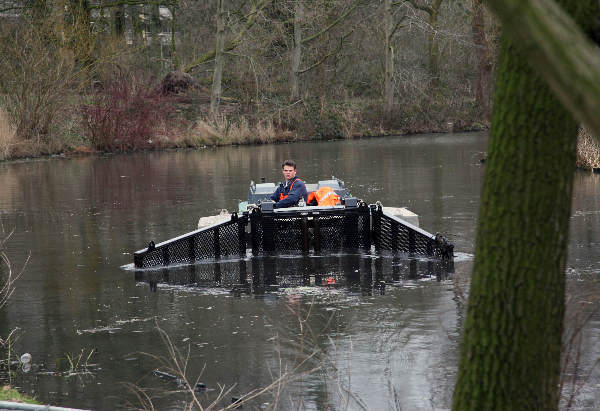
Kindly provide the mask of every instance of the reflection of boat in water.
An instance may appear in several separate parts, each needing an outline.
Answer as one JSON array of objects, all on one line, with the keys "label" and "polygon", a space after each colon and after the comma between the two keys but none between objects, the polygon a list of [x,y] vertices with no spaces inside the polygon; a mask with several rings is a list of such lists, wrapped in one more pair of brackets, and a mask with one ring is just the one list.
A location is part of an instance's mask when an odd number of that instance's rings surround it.
[{"label": "reflection of boat in water", "polygon": [[453,260],[410,258],[399,255],[386,254],[382,255],[341,254],[326,256],[294,256],[276,257],[270,256],[222,261],[215,261],[150,270],[136,270],[135,276],[136,281],[149,283],[151,290],[156,291],[158,284],[203,288],[222,288],[232,291],[235,295],[250,294],[258,296],[273,292],[283,292],[301,287],[316,287],[341,289],[346,292],[368,295],[385,293],[386,286],[404,285],[408,281],[418,281],[427,280],[440,281],[449,278],[453,272]]},{"label": "reflection of boat in water", "polygon": [[423,256],[446,260],[453,259],[453,245],[439,234],[433,235],[419,228],[416,216],[405,209],[387,209],[378,203],[369,205],[349,194],[341,180],[332,179],[319,182],[315,185],[307,184],[309,191],[325,186],[331,187],[341,198],[340,204],[331,206],[305,206],[275,209],[273,202],[267,199],[275,189],[275,183],[251,184],[247,203],[240,203],[240,211],[227,216],[218,216],[207,226],[156,245],[152,240],[146,249],[135,252],[134,261],[136,269],[185,264],[236,257],[245,258],[249,249],[253,257],[289,255],[313,255],[390,253],[396,255]]}]

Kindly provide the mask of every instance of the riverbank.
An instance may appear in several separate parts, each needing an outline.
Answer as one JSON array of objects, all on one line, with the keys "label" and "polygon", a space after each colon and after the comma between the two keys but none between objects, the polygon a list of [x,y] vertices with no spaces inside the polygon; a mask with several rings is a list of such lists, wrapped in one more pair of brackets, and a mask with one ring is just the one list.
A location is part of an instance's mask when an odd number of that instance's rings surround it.
[{"label": "riverbank", "polygon": [[69,129],[61,136],[56,136],[46,141],[19,140],[14,129],[8,122],[5,114],[0,109],[0,161],[57,156],[66,157],[141,151],[158,151],[168,149],[219,147],[224,146],[273,144],[308,141],[355,139],[389,136],[478,131],[486,130],[489,125],[483,121],[474,120],[465,121],[441,118],[426,120],[416,118],[412,121],[403,121],[396,124],[367,118],[361,112],[347,108],[337,110],[334,114],[325,112],[318,115],[314,121],[307,120],[301,112],[287,113],[287,118],[257,120],[256,116],[246,114],[222,115],[212,121],[202,115],[193,122],[180,118],[171,122],[170,126],[163,123],[161,127],[156,127],[149,136],[142,138],[126,135],[124,139],[111,135],[95,139],[80,131],[76,133]]},{"label": "riverbank", "polygon": [[4,385],[0,390],[0,401],[5,401],[22,403],[33,404],[41,404],[30,397],[20,393],[9,385]]},{"label": "riverbank", "polygon": [[[278,130],[272,126],[263,126],[259,124],[253,128],[245,121],[231,124],[226,118],[215,124],[204,121],[197,124],[194,130],[184,135],[179,135],[175,138],[160,138],[151,142],[146,146],[134,149],[113,151],[97,150],[89,145],[66,145],[60,150],[53,151],[36,149],[34,144],[16,144],[12,147],[2,146],[2,130],[0,130],[0,162],[14,160],[50,157],[73,157],[104,154],[116,154],[121,152],[156,151],[175,149],[200,149],[210,147],[217,147],[243,145],[277,144],[304,141],[355,139],[394,136],[401,135],[405,136],[451,132],[466,132],[486,130],[489,126],[479,123],[457,126],[450,122],[446,124],[446,131],[441,126],[433,128],[417,127],[407,130],[375,130],[371,129],[363,130],[363,134],[349,133],[340,137],[324,138],[320,136],[300,136],[290,131]],[[580,131],[578,140],[576,165],[578,169],[596,172],[600,169],[600,145],[583,127]]]}]

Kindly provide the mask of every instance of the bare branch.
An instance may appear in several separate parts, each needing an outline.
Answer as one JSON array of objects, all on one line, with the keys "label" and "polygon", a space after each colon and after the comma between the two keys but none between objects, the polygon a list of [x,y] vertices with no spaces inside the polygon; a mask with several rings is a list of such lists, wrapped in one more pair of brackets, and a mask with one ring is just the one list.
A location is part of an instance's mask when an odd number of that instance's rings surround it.
[{"label": "bare branch", "polygon": [[307,68],[298,71],[298,74],[302,74],[307,72],[317,67],[323,63],[330,57],[337,54],[342,50],[343,46],[343,42],[349,35],[353,33],[353,31],[351,31],[345,35],[340,39],[340,43],[339,44],[332,52],[327,54],[324,56],[318,61],[312,65]]},{"label": "bare branch", "polygon": [[[235,38],[225,45],[223,52],[230,52],[239,46],[248,30],[255,24],[258,13],[264,9],[269,4],[274,0],[259,0],[257,3],[253,4],[251,11],[247,16],[247,20],[242,30],[237,34]],[[182,71],[189,72],[202,64],[212,61],[216,55],[215,49],[213,49],[206,53],[194,61],[183,67]]]},{"label": "bare branch", "polygon": [[322,30],[302,40],[303,45],[307,44],[316,39],[330,30],[342,21],[352,12],[356,9],[363,0],[356,0],[354,4],[345,12],[330,24]]},{"label": "bare branch", "polygon": [[432,7],[424,4],[420,4],[415,0],[405,0],[405,2],[407,2],[411,4],[413,8],[417,9],[418,10],[424,11],[431,15],[434,11]]}]

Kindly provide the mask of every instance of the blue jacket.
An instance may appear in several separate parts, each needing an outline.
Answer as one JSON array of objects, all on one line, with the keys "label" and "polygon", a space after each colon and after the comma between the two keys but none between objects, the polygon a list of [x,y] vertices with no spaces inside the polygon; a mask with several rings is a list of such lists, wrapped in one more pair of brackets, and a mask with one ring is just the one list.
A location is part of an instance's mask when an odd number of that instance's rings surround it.
[{"label": "blue jacket", "polygon": [[[276,208],[283,208],[296,206],[302,197],[306,203],[308,196],[304,182],[295,176],[292,180],[281,183],[274,193],[269,198],[277,203],[273,206]],[[281,194],[288,197],[281,200],[279,199]]]}]

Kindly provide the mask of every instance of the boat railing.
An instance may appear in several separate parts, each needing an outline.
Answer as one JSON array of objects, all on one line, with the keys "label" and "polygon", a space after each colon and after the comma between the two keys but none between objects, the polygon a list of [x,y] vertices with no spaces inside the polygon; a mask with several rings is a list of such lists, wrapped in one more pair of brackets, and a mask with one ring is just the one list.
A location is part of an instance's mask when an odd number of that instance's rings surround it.
[{"label": "boat railing", "polygon": [[402,252],[414,255],[432,256],[447,259],[453,257],[453,244],[449,243],[447,239],[438,233],[434,235],[395,216],[385,213],[381,204],[370,205],[372,220],[372,237],[375,248],[378,251]]},{"label": "boat railing", "polygon": [[300,253],[331,253],[347,251],[370,250],[371,246],[370,233],[370,211],[366,203],[360,202],[344,206],[316,207],[301,207],[277,209],[271,210],[265,207],[255,208],[250,212],[251,242],[253,255],[291,254]]},{"label": "boat railing", "polygon": [[[291,254],[331,254],[349,252],[370,253],[373,245],[377,252],[405,253],[412,255],[449,259],[453,258],[453,245],[438,233],[434,235],[395,216],[385,213],[381,204],[370,205],[354,199],[343,206],[321,207],[300,207],[285,209],[273,209],[272,204],[264,203],[241,215],[234,213],[231,220],[197,230],[158,244],[151,241],[148,248],[134,252],[134,264],[136,268],[147,268],[192,263],[203,260],[217,260],[232,256],[245,257],[248,244],[254,256],[284,255]],[[245,232],[249,223],[250,233]]]},{"label": "boat railing", "polygon": [[246,240],[245,229],[249,218],[244,215],[238,217],[237,213],[233,213],[230,221],[220,223],[190,232],[158,244],[151,241],[146,249],[134,252],[134,264],[136,268],[146,268],[179,264],[188,264],[199,260],[218,259],[230,256],[246,256]]}]

